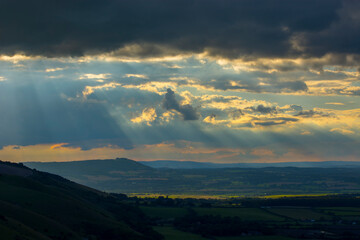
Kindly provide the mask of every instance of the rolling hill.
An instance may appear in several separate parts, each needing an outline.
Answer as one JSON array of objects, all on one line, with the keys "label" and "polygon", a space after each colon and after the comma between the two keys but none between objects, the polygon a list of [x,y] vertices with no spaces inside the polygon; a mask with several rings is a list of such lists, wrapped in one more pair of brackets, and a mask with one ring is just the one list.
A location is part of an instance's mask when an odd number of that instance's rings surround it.
[{"label": "rolling hill", "polygon": [[124,203],[121,198],[92,189],[75,183],[56,175],[29,169],[23,165],[0,161],[0,231],[2,240],[48,240],[52,239],[61,240],[77,240],[118,239],[141,240],[159,239],[163,237],[152,230],[145,221],[143,213],[137,208]]},{"label": "rolling hill", "polygon": [[290,167],[317,168],[360,168],[360,162],[340,161],[334,161],[312,162],[291,162],[269,163],[217,163],[205,162],[185,161],[163,160],[159,160],[157,161],[141,161],[138,163],[154,168],[159,168],[182,169],[199,169],[222,168],[253,168],[276,167]]},{"label": "rolling hill", "polygon": [[62,176],[79,175],[85,174],[90,175],[95,175],[107,174],[112,172],[121,171],[143,171],[149,170],[152,168],[143,164],[129,159],[123,158],[117,158],[115,159],[93,160],[78,161],[64,162],[31,162],[23,163],[28,167],[51,173],[54,173]]}]

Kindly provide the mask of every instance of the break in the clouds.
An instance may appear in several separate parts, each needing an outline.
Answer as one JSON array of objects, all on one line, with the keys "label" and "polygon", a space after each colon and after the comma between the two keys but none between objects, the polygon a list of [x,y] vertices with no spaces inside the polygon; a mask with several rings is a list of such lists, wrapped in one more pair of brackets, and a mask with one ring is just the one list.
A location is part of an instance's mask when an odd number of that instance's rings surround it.
[{"label": "break in the clouds", "polygon": [[360,5],[357,1],[343,0],[293,0],[268,1],[264,0],[190,0],[168,1],[156,0],[48,1],[1,1],[0,9],[0,158],[5,160],[24,161],[74,160],[96,158],[126,157],[145,160],[154,159],[170,159],[227,162],[251,162],[345,160],[358,160],[360,139],[360,99],[360,51],[358,42],[360,30]]}]

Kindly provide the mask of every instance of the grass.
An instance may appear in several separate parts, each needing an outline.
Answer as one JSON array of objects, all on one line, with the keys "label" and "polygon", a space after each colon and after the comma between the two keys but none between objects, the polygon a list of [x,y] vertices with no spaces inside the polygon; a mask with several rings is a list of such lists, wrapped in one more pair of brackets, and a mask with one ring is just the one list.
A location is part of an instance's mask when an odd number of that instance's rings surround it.
[{"label": "grass", "polygon": [[68,235],[77,235],[68,228],[51,219],[27,209],[21,208],[17,206],[0,201],[0,213],[8,217],[15,219],[20,219],[22,223],[29,227],[38,231],[42,232],[46,231],[50,235],[54,236],[58,236],[65,233]]},{"label": "grass", "polygon": [[171,227],[161,227],[157,226],[159,227],[154,227],[154,230],[158,232],[164,236],[165,238],[165,240],[206,240],[206,238],[204,238],[199,235],[194,234],[180,231],[175,229]]},{"label": "grass", "polygon": [[354,207],[323,207],[325,208],[321,208],[319,209],[328,210],[344,211],[347,211],[360,212],[360,208]]},{"label": "grass", "polygon": [[326,213],[330,213],[335,215],[338,216],[359,216],[360,218],[360,212],[344,211],[325,211]]},{"label": "grass", "polygon": [[[219,200],[223,199],[223,200],[235,198],[244,198],[250,196],[247,194],[238,195],[230,194],[185,194],[187,193],[181,194],[171,194],[165,195],[167,194],[153,193],[128,193],[126,194],[130,197],[147,198],[152,198],[165,197],[173,199],[185,199],[189,198],[200,199],[219,199]],[[252,197],[256,198],[275,199],[282,198],[303,197],[319,197],[323,196],[336,195],[336,193],[317,193],[315,194],[290,194],[268,195],[265,196],[261,195],[253,195]]]},{"label": "grass", "polygon": [[198,214],[203,215],[219,215],[223,217],[238,217],[244,220],[251,221],[282,221],[285,219],[284,218],[274,215],[265,211],[265,210],[258,208],[194,208],[194,209]]},{"label": "grass", "polygon": [[359,216],[360,218],[360,208],[346,207],[330,207],[328,208],[321,208],[325,213],[332,214],[338,216]]},{"label": "grass", "polygon": [[164,219],[171,218],[176,218],[185,216],[188,212],[187,209],[183,208],[173,207],[140,207],[140,208],[146,215],[150,217],[161,218],[166,218]]},{"label": "grass", "polygon": [[328,215],[317,212],[310,208],[282,208],[284,207],[279,208],[273,207],[266,209],[270,212],[280,215],[290,218],[294,219],[301,220],[311,219],[318,220],[322,218],[324,219],[328,219],[331,217]]},{"label": "grass", "polygon": [[[91,195],[95,192],[82,187],[73,183],[42,175],[37,176],[42,182],[33,178],[26,178],[4,175],[0,175],[0,215],[5,216],[18,222],[24,226],[23,228],[16,230],[15,225],[8,226],[0,222],[1,226],[0,239],[6,239],[2,235],[6,233],[7,239],[11,239],[18,237],[17,239],[32,239],[18,236],[25,228],[53,239],[82,239],[83,232],[92,231],[89,225],[96,226],[98,230],[95,234],[101,234],[106,231],[112,231],[116,234],[122,232],[126,235],[133,235],[135,240],[140,235],[123,222],[116,219],[111,212],[107,211],[102,205],[96,205],[94,198],[101,199],[102,195]],[[38,236],[33,239],[42,239]],[[32,235],[27,233],[25,236]]]},{"label": "grass", "polygon": [[242,237],[224,237],[216,238],[216,240],[294,240],[294,238],[285,237],[281,236],[246,236]]},{"label": "grass", "polygon": [[[317,197],[326,196],[330,195],[329,193],[323,193],[319,194],[291,194],[275,195],[259,196],[259,198],[272,199],[284,198],[299,197]],[[335,195],[336,194],[332,194],[331,195]]]},{"label": "grass", "polygon": [[130,197],[147,198],[152,198],[165,197],[173,199],[186,199],[190,198],[195,199],[223,199],[236,198],[241,196],[225,195],[206,195],[186,194],[168,194],[170,195],[151,193],[128,193],[126,194]]},{"label": "grass", "polygon": [[28,227],[17,221],[10,218],[6,218],[6,220],[0,220],[0,234],[1,240],[15,240],[19,239],[34,240],[49,240],[51,239],[39,233]]}]

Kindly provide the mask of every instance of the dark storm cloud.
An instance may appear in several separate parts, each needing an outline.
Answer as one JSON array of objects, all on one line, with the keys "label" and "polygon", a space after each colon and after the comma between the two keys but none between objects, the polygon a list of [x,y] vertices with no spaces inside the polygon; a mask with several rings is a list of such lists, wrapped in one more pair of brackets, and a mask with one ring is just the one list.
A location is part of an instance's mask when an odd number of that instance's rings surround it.
[{"label": "dark storm cloud", "polygon": [[[357,40],[360,36],[359,21],[356,15],[360,6],[356,1],[336,0],[278,0],[274,1],[262,0],[244,0],[240,1],[224,0],[175,0],[171,1],[161,0],[105,0],[101,1],[89,0],[65,0],[61,1],[49,0],[30,1],[24,0],[3,0],[0,4],[0,52],[4,54],[13,54],[17,52],[24,52],[30,55],[41,55],[49,57],[64,56],[78,56],[112,51],[120,48],[117,54],[131,56],[154,56],[184,52],[202,52],[206,49],[211,55],[232,58],[247,56],[256,57],[260,56],[271,57],[293,56],[303,54],[308,56],[325,54],[330,52],[339,53],[359,53],[360,49]],[[121,48],[130,44],[136,44],[127,48]]]},{"label": "dark storm cloud", "polygon": [[176,100],[174,91],[170,90],[172,89],[167,89],[167,92],[164,97],[162,105],[164,109],[169,110],[175,110],[180,113],[183,117],[184,120],[198,120],[199,118],[199,114],[195,108],[188,104],[182,105],[181,106],[177,100]]},{"label": "dark storm cloud", "polygon": [[358,39],[360,38],[360,20],[359,16],[360,6],[360,2],[351,0],[345,0],[341,2],[343,3],[343,7],[337,11],[340,17],[339,21],[336,21],[328,27],[319,32],[304,32],[302,37],[304,38],[303,43],[308,49],[311,52],[315,55],[322,55],[330,50],[335,53],[347,53],[351,54],[360,52],[360,48]]}]

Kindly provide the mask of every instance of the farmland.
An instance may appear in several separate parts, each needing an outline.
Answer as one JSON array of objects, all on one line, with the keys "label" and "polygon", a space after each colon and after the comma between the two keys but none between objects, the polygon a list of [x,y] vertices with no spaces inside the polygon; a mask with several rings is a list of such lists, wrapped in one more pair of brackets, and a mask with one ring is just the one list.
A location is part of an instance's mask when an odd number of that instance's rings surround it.
[{"label": "farmland", "polygon": [[185,198],[181,199],[161,197],[155,198],[129,198],[129,201],[136,201],[142,211],[148,216],[156,231],[162,234],[166,240],[188,239],[241,240],[256,240],[260,239],[269,240],[277,239],[284,240],[308,238],[315,239],[345,239],[356,239],[360,234],[359,222],[360,218],[360,202],[356,196],[348,195],[328,195],[326,196],[307,196],[264,198],[198,199]]}]

